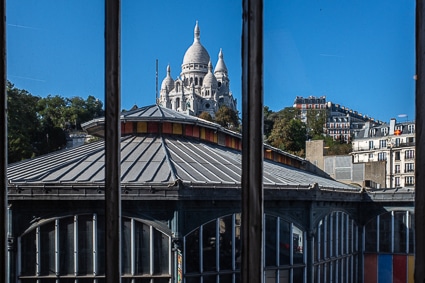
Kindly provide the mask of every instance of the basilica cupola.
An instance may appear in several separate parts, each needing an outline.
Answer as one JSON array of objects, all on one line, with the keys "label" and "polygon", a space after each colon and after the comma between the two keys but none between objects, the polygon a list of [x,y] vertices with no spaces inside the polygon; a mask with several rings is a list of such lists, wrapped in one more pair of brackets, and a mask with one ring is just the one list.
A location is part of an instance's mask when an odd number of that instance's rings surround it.
[{"label": "basilica cupola", "polygon": [[[200,29],[197,21],[194,30],[194,39],[193,43],[187,50],[184,56],[182,66],[181,76],[189,79],[197,77],[198,78],[202,78],[207,72],[208,64],[210,60],[210,57],[207,51],[201,43],[200,40]],[[187,82],[186,86],[187,85],[191,85],[191,82]]]},{"label": "basilica cupola", "polygon": [[[203,89],[209,89],[213,91],[214,91],[217,89],[218,83],[216,78],[212,72],[212,65],[210,61],[208,64],[208,73],[205,75],[203,83]],[[213,95],[213,93],[210,93],[210,95]]]},{"label": "basilica cupola", "polygon": [[167,69],[167,74],[163,81],[162,80],[161,88],[161,92],[162,92],[166,91],[164,92],[168,93],[172,90],[174,89],[174,81],[171,77],[170,71],[170,67],[168,64]]}]

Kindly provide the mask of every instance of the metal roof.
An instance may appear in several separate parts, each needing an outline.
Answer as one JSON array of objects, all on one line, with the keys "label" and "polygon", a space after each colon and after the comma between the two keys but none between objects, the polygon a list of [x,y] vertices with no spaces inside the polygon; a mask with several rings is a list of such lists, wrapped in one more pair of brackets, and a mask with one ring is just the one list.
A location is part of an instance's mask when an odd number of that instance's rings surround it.
[{"label": "metal roof", "polygon": [[[132,135],[121,138],[121,184],[132,186],[157,185],[170,186],[180,181],[185,186],[222,186],[240,187],[241,181],[241,152],[230,148],[188,137],[177,135],[146,134],[148,135]],[[103,140],[77,147],[9,165],[8,170],[8,176],[9,184],[17,186],[46,185],[102,185],[105,180],[104,170],[105,154]],[[264,160],[264,184],[268,187],[272,186],[299,187],[310,187],[316,183],[321,188],[330,188],[346,190],[359,190],[357,188],[315,175],[309,172],[271,161]]]}]

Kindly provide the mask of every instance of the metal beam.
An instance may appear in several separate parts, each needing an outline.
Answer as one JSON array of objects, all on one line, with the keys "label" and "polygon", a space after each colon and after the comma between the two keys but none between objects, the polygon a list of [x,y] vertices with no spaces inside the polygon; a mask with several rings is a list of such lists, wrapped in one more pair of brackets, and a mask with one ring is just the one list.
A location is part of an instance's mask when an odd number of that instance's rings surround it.
[{"label": "metal beam", "polygon": [[242,253],[241,282],[252,282],[259,283],[263,282],[263,209],[263,130],[263,0],[243,0],[242,63],[242,181]]},{"label": "metal beam", "polygon": [[3,223],[0,235],[0,242],[2,245],[0,255],[0,271],[1,281],[8,282],[7,257],[7,226],[8,221],[7,216],[7,150],[7,94],[6,87],[7,83],[6,64],[6,0],[1,0],[1,4],[0,11],[2,36],[1,51],[2,60],[0,74],[1,72],[1,86],[2,94],[0,95],[1,115],[0,122],[1,126],[0,143],[0,150],[1,148],[0,157],[1,162],[0,169],[1,175],[0,180],[3,188],[0,197],[1,208],[0,213],[0,218]]},{"label": "metal beam", "polygon": [[425,282],[425,241],[423,240],[425,237],[425,135],[425,61],[425,6],[423,0],[417,0],[416,3],[416,107],[416,153],[415,188],[415,238],[415,282]]},{"label": "metal beam", "polygon": [[121,162],[120,149],[120,107],[121,109],[120,97],[120,0],[105,0],[105,102],[106,106],[105,117],[105,223],[105,255],[105,267],[106,283],[117,283],[121,282],[121,196],[120,183],[121,173],[120,166]]}]

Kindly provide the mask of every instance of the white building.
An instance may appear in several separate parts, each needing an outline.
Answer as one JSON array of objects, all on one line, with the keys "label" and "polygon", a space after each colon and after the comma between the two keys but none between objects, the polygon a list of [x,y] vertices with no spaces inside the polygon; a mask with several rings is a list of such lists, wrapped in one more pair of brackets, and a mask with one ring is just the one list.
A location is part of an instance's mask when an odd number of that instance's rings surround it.
[{"label": "white building", "polygon": [[217,62],[214,71],[209,54],[200,41],[200,29],[197,21],[194,30],[194,42],[187,50],[184,56],[180,75],[177,79],[173,79],[171,75],[171,69],[169,65],[167,67],[167,75],[163,80],[161,86],[158,104],[171,109],[191,115],[197,116],[203,112],[207,112],[213,117],[220,106],[225,105],[236,112],[236,100],[233,96],[229,88],[230,81],[222,50],[220,49]]},{"label": "white building", "polygon": [[391,119],[390,123],[372,127],[367,123],[364,129],[360,131],[352,142],[353,148],[353,162],[357,163],[379,161],[386,161],[386,188],[403,187],[413,187],[415,183],[415,122],[409,122],[397,123],[395,119]]}]

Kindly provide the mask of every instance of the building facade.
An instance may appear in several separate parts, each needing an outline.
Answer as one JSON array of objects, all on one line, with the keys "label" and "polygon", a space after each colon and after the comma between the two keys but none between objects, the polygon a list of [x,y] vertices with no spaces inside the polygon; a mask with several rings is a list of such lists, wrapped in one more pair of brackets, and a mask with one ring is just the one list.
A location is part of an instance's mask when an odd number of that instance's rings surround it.
[{"label": "building facade", "polygon": [[347,143],[351,141],[353,136],[360,131],[364,127],[366,123],[377,125],[381,124],[381,122],[362,114],[340,105],[327,101],[325,96],[318,97],[310,96],[306,98],[302,97],[297,97],[294,101],[293,107],[300,109],[301,115],[301,120],[306,123],[308,119],[307,114],[310,111],[326,111],[326,120],[323,126],[323,130],[324,134],[331,137],[335,140],[339,140]]},{"label": "building facade", "polygon": [[364,163],[382,161],[386,161],[386,182],[385,187],[389,188],[408,187],[413,188],[415,184],[415,122],[397,122],[396,119],[391,119],[390,123],[383,124],[378,126],[370,126],[370,124],[366,124],[365,128],[358,133],[352,143],[353,152],[352,153],[354,163]]},{"label": "building facade", "polygon": [[167,65],[167,74],[162,82],[160,90],[160,95],[158,103],[164,107],[191,115],[198,116],[203,112],[208,112],[213,118],[217,111],[221,106],[225,106],[237,112],[237,103],[230,90],[230,81],[222,50],[220,49],[218,56],[218,60],[214,69],[208,52],[201,43],[200,38],[200,29],[197,21],[194,30],[194,42],[187,50],[184,56],[180,74],[177,79],[173,79],[171,75],[171,67]]}]

